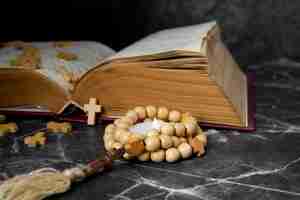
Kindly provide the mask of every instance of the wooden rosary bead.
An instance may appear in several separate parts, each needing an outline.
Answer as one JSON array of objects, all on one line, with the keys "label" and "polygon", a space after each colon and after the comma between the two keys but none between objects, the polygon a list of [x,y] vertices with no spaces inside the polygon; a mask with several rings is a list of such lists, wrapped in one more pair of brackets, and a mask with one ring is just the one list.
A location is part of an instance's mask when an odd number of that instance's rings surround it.
[{"label": "wooden rosary bead", "polygon": [[150,118],[147,118],[143,121],[146,122],[152,122],[154,121]]},{"label": "wooden rosary bead", "polygon": [[128,125],[132,126],[134,123],[134,122],[131,118],[127,116],[124,116],[120,118],[120,122],[121,121],[128,124]]},{"label": "wooden rosary bead", "polygon": [[139,156],[138,155],[138,160],[143,161],[149,161],[150,159],[150,152],[146,152],[144,153]]},{"label": "wooden rosary bead", "polygon": [[144,140],[146,137],[146,135],[142,134],[135,133],[131,133],[131,137],[130,135],[131,141],[132,139],[139,140]]},{"label": "wooden rosary bead", "polygon": [[114,132],[116,128],[114,124],[110,124],[107,126],[106,127],[104,132],[109,134],[114,133]]},{"label": "wooden rosary bead", "polygon": [[191,114],[187,112],[188,113],[183,113],[181,118],[181,122],[185,123],[189,123],[192,122],[197,124],[197,122],[196,118],[194,118]]},{"label": "wooden rosary bead", "polygon": [[127,130],[131,125],[125,122],[120,119],[119,119],[115,121],[115,124],[117,128],[123,129]]},{"label": "wooden rosary bead", "polygon": [[190,142],[190,144],[193,150],[193,153],[197,154],[198,157],[201,157],[205,152],[204,145],[205,144],[196,137],[194,137]]},{"label": "wooden rosary bead", "polygon": [[112,133],[105,133],[103,137],[104,142],[111,140],[114,140],[114,134]]},{"label": "wooden rosary bead", "polygon": [[180,111],[174,110],[170,112],[169,115],[169,121],[172,122],[179,122],[181,119],[181,113],[179,112]]},{"label": "wooden rosary bead", "polygon": [[158,151],[156,150],[160,149],[161,143],[160,145],[160,140],[158,136],[149,136],[151,137],[147,137],[145,140],[145,147],[147,151]]},{"label": "wooden rosary bead", "polygon": [[136,123],[138,120],[138,114],[133,110],[131,110],[127,112],[126,116],[130,118],[131,120],[132,118],[133,123]]},{"label": "wooden rosary bead", "polygon": [[126,145],[125,143],[125,147],[124,147],[126,152],[133,156],[138,156],[142,154],[144,152],[145,148],[144,142],[141,140],[130,141],[131,139],[131,137]]},{"label": "wooden rosary bead", "polygon": [[163,150],[157,150],[159,151],[151,152],[151,160],[154,162],[161,162],[165,160],[165,151]]},{"label": "wooden rosary bead", "polygon": [[204,146],[208,145],[207,144],[207,136],[204,134],[199,134],[196,136],[194,137],[196,138],[203,143]]},{"label": "wooden rosary bead", "polygon": [[196,134],[197,128],[197,124],[193,123],[195,122],[191,122],[189,123],[185,123],[186,133],[186,134],[188,137],[192,137]]},{"label": "wooden rosary bead", "polygon": [[112,152],[113,150],[113,146],[115,142],[114,140],[106,140],[108,141],[104,141],[104,146],[107,151]]},{"label": "wooden rosary bead", "polygon": [[158,119],[165,120],[169,119],[168,118],[169,112],[167,108],[165,107],[159,107],[157,113],[157,115]]},{"label": "wooden rosary bead", "polygon": [[158,131],[154,129],[152,130],[151,130],[147,133],[147,137],[154,136],[159,136],[160,135]]},{"label": "wooden rosary bead", "polygon": [[180,151],[179,153],[178,149],[174,148],[168,148],[170,149],[166,150],[166,161],[169,162],[175,162],[179,160],[181,155],[180,156]]},{"label": "wooden rosary bead", "polygon": [[178,148],[177,148],[180,153],[182,158],[185,159],[191,156],[192,155],[192,151],[193,151],[191,146],[187,143],[183,143],[179,145]]},{"label": "wooden rosary bead", "polygon": [[157,108],[155,106],[149,105],[147,106],[146,107],[146,112],[148,117],[152,119],[156,117],[157,113]]},{"label": "wooden rosary bead", "polygon": [[122,135],[127,132],[127,131],[123,129],[117,128],[114,135],[114,140],[118,141],[119,143],[121,139],[121,137]]},{"label": "wooden rosary bead", "polygon": [[179,137],[184,137],[185,135],[185,131],[186,133],[185,127],[183,123],[175,123],[174,127],[175,129],[175,134]]},{"label": "wooden rosary bead", "polygon": [[114,120],[113,124],[116,125],[122,120],[119,119],[115,119],[117,120]]},{"label": "wooden rosary bead", "polygon": [[172,136],[173,146],[176,147],[180,145],[181,143],[180,139],[178,137],[174,136]]},{"label": "wooden rosary bead", "polygon": [[138,106],[134,108],[134,110],[138,115],[138,119],[141,120],[145,119],[147,114],[146,115],[146,111],[145,107],[139,106]]},{"label": "wooden rosary bead", "polygon": [[122,132],[121,136],[120,134],[119,142],[124,145],[127,143],[131,134],[129,131],[125,131],[123,132]]},{"label": "wooden rosary bead", "polygon": [[200,134],[204,134],[204,132],[198,124],[197,125],[197,132],[196,130],[197,135]]},{"label": "wooden rosary bead", "polygon": [[173,146],[173,142],[171,137],[168,135],[161,135],[159,136],[161,144],[161,148],[166,149],[167,149]]},{"label": "wooden rosary bead", "polygon": [[183,137],[180,137],[179,139],[181,143],[186,143],[187,141],[187,139]]},{"label": "wooden rosary bead", "polygon": [[172,125],[168,123],[169,124],[166,124],[162,126],[160,131],[162,135],[163,134],[166,135],[170,135],[170,136],[174,135],[175,130],[173,125],[172,127]]}]

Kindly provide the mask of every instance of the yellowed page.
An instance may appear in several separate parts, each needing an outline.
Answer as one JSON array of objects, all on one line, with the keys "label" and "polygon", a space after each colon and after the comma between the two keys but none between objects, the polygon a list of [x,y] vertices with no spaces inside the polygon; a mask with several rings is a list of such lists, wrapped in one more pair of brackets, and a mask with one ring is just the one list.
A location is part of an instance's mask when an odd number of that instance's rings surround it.
[{"label": "yellowed page", "polygon": [[[76,75],[78,78],[86,72],[104,59],[116,53],[115,51],[108,47],[100,43],[91,41],[73,41],[71,42],[32,42],[28,43],[18,42],[14,42],[6,44],[0,49],[0,68],[22,68],[22,66],[15,66],[16,60],[24,51],[24,47],[28,45],[29,46],[38,50],[41,58],[40,67],[35,70],[44,75],[57,83],[64,89],[67,91],[71,91],[74,83],[72,81],[68,80],[68,76],[72,75]],[[76,59],[71,60],[63,59],[58,56],[58,52],[69,53],[76,56]]]},{"label": "yellowed page", "polygon": [[185,51],[195,53],[199,53],[199,55],[206,56],[206,49],[202,48],[204,40],[210,30],[211,30],[218,24],[214,21],[205,23],[194,25],[175,28],[163,30],[156,33],[150,35],[136,42],[122,50],[108,59],[109,60],[115,59],[132,57],[147,56],[157,54],[164,54],[164,55],[168,52],[181,51]]}]

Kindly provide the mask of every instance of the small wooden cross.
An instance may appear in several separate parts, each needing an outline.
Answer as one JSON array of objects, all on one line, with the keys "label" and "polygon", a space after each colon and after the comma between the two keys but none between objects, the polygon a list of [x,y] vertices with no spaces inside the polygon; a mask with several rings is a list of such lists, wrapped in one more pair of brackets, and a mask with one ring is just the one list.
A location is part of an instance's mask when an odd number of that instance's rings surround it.
[{"label": "small wooden cross", "polygon": [[101,105],[98,105],[96,104],[97,102],[96,98],[90,98],[89,100],[89,104],[85,104],[84,107],[84,111],[87,112],[88,117],[87,124],[90,125],[95,125],[95,121],[96,113],[101,112]]}]

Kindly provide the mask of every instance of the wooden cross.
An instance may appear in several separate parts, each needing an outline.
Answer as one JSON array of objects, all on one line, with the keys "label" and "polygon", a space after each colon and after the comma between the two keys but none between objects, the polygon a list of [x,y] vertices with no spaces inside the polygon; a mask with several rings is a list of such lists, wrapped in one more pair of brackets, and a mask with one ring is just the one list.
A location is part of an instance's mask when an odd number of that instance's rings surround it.
[{"label": "wooden cross", "polygon": [[85,104],[84,107],[84,111],[87,112],[88,117],[87,124],[90,125],[95,125],[95,121],[96,113],[101,112],[101,105],[98,105],[96,104],[97,102],[96,98],[90,98],[89,100],[89,104]]}]

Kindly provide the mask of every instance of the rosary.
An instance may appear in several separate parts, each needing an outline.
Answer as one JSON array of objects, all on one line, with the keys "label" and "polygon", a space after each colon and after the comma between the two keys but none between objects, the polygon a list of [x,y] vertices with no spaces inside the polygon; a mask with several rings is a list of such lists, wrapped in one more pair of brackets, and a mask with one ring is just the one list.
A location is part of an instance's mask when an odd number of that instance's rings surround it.
[{"label": "rosary", "polygon": [[[0,200],[40,200],[45,198],[54,194],[66,192],[70,188],[72,183],[81,181],[90,176],[111,169],[113,164],[113,160],[118,159],[132,160],[136,159],[142,162],[150,161],[155,162],[162,162],[164,161],[172,163],[180,160],[189,158],[194,154],[200,157],[204,155],[207,142],[207,138],[194,117],[188,113],[182,113],[177,110],[170,110],[165,107],[157,107],[150,105],[144,107],[140,106],[128,111],[125,115],[106,126],[103,137],[105,149],[107,153],[104,159],[92,161],[84,165],[80,165],[61,171],[51,168],[44,168],[36,170],[24,175],[19,175],[0,183]],[[96,104],[96,99],[91,98],[89,104],[84,105],[84,109],[88,116],[88,125],[95,125],[95,114],[101,111],[101,106]],[[55,125],[52,124],[52,130]]]}]

